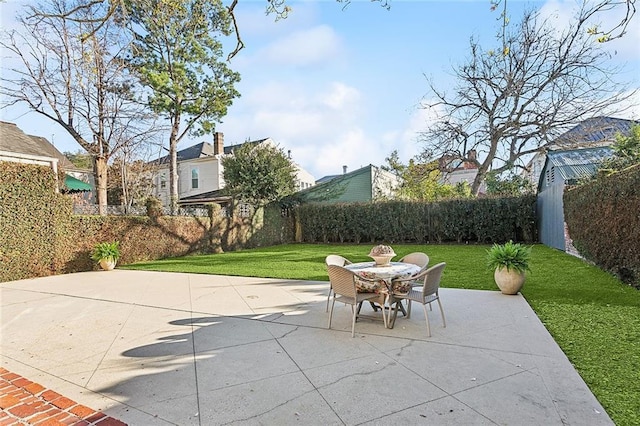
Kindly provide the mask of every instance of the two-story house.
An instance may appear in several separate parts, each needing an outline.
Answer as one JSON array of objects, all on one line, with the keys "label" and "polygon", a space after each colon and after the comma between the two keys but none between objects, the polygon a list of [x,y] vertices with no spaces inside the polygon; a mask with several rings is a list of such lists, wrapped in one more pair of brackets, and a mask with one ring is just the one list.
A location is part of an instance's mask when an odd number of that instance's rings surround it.
[{"label": "two-story house", "polygon": [[[232,155],[235,149],[244,144],[271,144],[276,147],[275,142],[270,138],[248,141],[240,144],[225,146],[223,133],[217,131],[213,137],[213,144],[202,142],[181,150],[177,152],[178,191],[179,205],[200,204],[208,202],[217,202],[223,204],[230,199],[220,193],[225,186],[222,160],[225,156]],[[169,167],[170,159],[168,155],[150,162],[157,166],[154,178],[155,188],[154,195],[160,199],[164,206],[168,206],[170,201],[169,174]],[[308,188],[316,183],[312,175],[294,162],[297,172],[297,184],[300,189]]]}]

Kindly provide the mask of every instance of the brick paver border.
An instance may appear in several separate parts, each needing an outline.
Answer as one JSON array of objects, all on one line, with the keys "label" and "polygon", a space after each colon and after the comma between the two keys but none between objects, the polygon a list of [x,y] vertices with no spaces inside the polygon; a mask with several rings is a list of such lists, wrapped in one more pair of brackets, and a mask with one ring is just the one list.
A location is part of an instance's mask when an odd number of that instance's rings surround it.
[{"label": "brick paver border", "polygon": [[0,426],[17,425],[60,426],[66,425],[81,426],[97,425],[102,426],[127,426],[125,423],[76,402],[10,371],[0,367]]}]

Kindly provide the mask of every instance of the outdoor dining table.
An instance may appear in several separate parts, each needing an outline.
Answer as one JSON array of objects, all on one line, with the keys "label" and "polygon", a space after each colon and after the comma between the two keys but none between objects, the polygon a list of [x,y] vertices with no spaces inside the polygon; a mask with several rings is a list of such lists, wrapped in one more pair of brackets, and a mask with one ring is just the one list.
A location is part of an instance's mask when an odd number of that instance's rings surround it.
[{"label": "outdoor dining table", "polygon": [[356,282],[357,291],[362,292],[374,292],[381,295],[380,303],[382,307],[383,322],[387,328],[393,328],[393,324],[388,321],[385,315],[385,306],[389,306],[389,313],[391,316],[391,306],[395,303],[400,303],[400,301],[395,301],[393,297],[394,291],[400,291],[406,289],[394,289],[392,281],[398,278],[402,278],[416,274],[421,270],[420,266],[413,264],[401,262],[391,262],[386,265],[378,265],[374,262],[359,262],[345,265],[346,268],[356,273],[358,276],[377,281],[374,283],[363,281]]}]

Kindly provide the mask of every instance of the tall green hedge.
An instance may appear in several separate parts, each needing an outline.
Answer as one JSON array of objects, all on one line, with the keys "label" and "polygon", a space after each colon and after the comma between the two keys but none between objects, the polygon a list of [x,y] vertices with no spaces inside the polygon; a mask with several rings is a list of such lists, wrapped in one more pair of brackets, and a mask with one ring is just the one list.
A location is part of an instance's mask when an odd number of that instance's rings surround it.
[{"label": "tall green hedge", "polygon": [[50,167],[7,162],[0,162],[0,279],[18,279],[44,275],[60,266],[61,261],[57,247],[60,241],[64,239],[70,223],[72,205],[70,200],[55,191],[57,178]]},{"label": "tall green hedge", "polygon": [[640,164],[626,170],[606,177],[601,177],[584,185],[565,191],[563,199],[565,220],[574,245],[583,256],[600,267],[616,275],[623,281],[640,289]]},{"label": "tall green hedge", "polygon": [[531,243],[537,240],[535,209],[536,197],[531,195],[521,197],[466,199],[430,203],[395,201],[368,203],[355,203],[331,205],[316,203],[304,204],[297,207],[295,213],[300,231],[300,239],[305,242],[412,242],[417,243],[468,242],[491,243],[511,240]]},{"label": "tall green hedge", "polygon": [[49,167],[0,161],[0,282],[48,275],[97,269],[97,264],[90,259],[90,251],[97,242],[120,241],[121,254],[120,264],[183,255],[195,252],[216,252],[260,245],[269,245],[292,241],[293,236],[292,219],[281,216],[279,208],[268,208],[248,218],[234,216],[230,218],[221,216],[218,209],[212,208],[210,217],[85,216],[72,214],[72,199],[55,192],[55,175]]}]

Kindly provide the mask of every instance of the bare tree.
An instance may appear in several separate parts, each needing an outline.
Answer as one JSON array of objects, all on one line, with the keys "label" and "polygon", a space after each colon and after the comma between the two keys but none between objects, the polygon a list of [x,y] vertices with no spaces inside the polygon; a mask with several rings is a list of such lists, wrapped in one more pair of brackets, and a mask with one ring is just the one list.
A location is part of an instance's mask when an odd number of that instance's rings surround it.
[{"label": "bare tree", "polygon": [[[590,34],[597,37],[599,42],[607,42],[623,36],[636,11],[635,4],[636,0],[603,0],[593,4],[590,10],[595,14],[613,9],[623,10],[624,13],[619,22],[611,27],[591,26],[588,30]],[[92,22],[96,24],[95,28],[99,28],[110,19],[115,17],[120,21],[128,20],[128,12],[133,0],[87,0],[67,9],[56,15],[52,14],[44,15],[36,13],[40,16],[55,16],[62,17],[79,22],[86,20],[82,13],[83,8],[101,4],[105,6],[102,14],[92,18]],[[275,16],[276,21],[286,18],[292,10],[287,0],[266,0],[266,14]],[[245,47],[241,35],[240,28],[235,13],[235,9],[240,0],[232,0],[230,5],[226,6],[232,20],[236,36],[236,48],[228,55],[228,61]],[[506,32],[509,19],[507,15],[507,0],[490,0],[491,10],[502,9],[500,19],[503,25],[502,29]],[[391,0],[370,0],[380,4],[384,9],[391,10]],[[342,4],[344,9],[350,4],[352,0],[335,0]],[[85,37],[91,34],[87,33]]]},{"label": "bare tree", "polygon": [[[0,45],[12,53],[19,64],[7,70],[0,79],[0,93],[4,98],[2,107],[8,107],[20,103],[59,124],[73,137],[76,142],[92,156],[97,186],[98,204],[102,207],[107,206],[107,165],[110,157],[123,147],[148,137],[153,126],[143,127],[150,113],[142,107],[133,102],[131,78],[127,76],[125,64],[118,56],[126,44],[122,37],[122,30],[111,22],[98,19],[104,14],[102,2],[72,3],[65,0],[52,0],[31,10],[30,16],[20,18],[24,31],[5,33]],[[76,14],[79,20],[71,21],[63,18],[64,12],[78,8]]]},{"label": "bare tree", "polygon": [[[596,37],[598,42],[605,43],[617,39],[625,35],[628,27],[632,19],[636,12],[635,4],[637,0],[602,0],[589,3],[588,10],[585,16],[592,16],[613,10],[617,10],[622,12],[618,22],[610,26],[601,26],[594,23],[586,29],[587,33]],[[501,13],[499,18],[501,22],[501,33],[502,37],[506,42],[506,30],[509,23],[507,0],[491,0],[491,10],[501,9]]]},{"label": "bare tree", "polygon": [[478,173],[472,185],[472,192],[476,195],[483,180],[489,171],[499,172],[523,166],[527,156],[545,148],[556,136],[583,119],[602,114],[634,95],[613,79],[620,70],[608,65],[609,56],[586,30],[587,22],[593,11],[584,7],[565,31],[553,28],[548,21],[540,20],[537,12],[527,12],[517,27],[505,33],[506,44],[497,51],[485,50],[472,38],[470,45],[470,56],[466,62],[453,71],[458,82],[452,94],[440,90],[432,80],[429,84],[430,93],[422,105],[438,113],[439,117],[420,138],[425,144],[425,152],[432,157],[446,158],[450,161],[464,161],[477,165]]},{"label": "bare tree", "polygon": [[109,182],[108,195],[110,200],[110,204],[117,204],[122,206],[125,212],[130,212],[132,207],[139,207],[144,206],[147,199],[153,195],[154,184],[152,177],[155,171],[156,166],[146,161],[139,159],[133,155],[126,149],[122,149],[109,166]]}]

